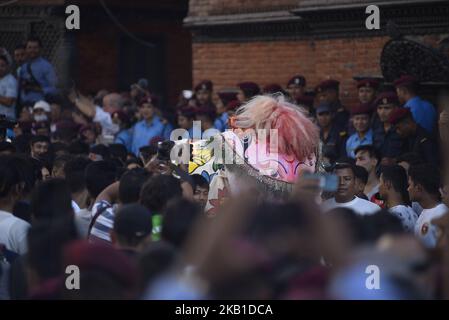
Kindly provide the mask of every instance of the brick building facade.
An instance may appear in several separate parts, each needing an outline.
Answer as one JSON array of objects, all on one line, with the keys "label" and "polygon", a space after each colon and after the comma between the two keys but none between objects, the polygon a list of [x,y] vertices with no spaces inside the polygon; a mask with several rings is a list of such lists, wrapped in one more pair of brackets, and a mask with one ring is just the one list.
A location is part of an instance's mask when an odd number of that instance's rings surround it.
[{"label": "brick building facade", "polygon": [[[379,60],[384,45],[390,38],[386,26],[388,21],[393,20],[406,36],[436,47],[441,40],[449,36],[449,4],[447,0],[379,0],[374,2],[381,8],[381,30],[369,30],[365,29],[365,7],[374,1],[368,0],[130,0],[125,1],[117,0],[22,0],[16,4],[0,7],[0,44],[11,50],[30,33],[37,34],[44,41],[44,54],[55,64],[64,83],[71,83],[72,78],[81,90],[93,92],[103,88],[110,90],[123,90],[140,77],[149,77],[151,87],[170,105],[174,104],[180,91],[203,79],[212,79],[217,89],[232,87],[239,81],[253,80],[263,85],[274,82],[284,85],[289,77],[297,73],[305,74],[310,89],[321,80],[331,77],[341,81],[341,95],[345,104],[355,101],[354,76],[364,74],[381,75]],[[81,30],[69,31],[65,29],[65,7],[70,4],[78,4],[81,11]]]},{"label": "brick building facade", "polygon": [[[188,11],[188,0],[126,0],[22,0],[10,5],[0,5],[0,46],[5,46],[11,53],[15,46],[22,42],[31,34],[38,36],[43,41],[43,55],[51,61],[56,67],[61,87],[70,85],[74,82],[78,88],[84,92],[95,92],[101,89],[114,90],[126,90],[141,77],[148,78],[152,89],[163,98],[163,102],[170,105],[176,103],[180,91],[191,86],[192,80],[191,33],[182,26]],[[79,6],[81,19],[80,30],[67,30],[65,26],[66,13],[65,8],[72,3]]]},{"label": "brick building facade", "polygon": [[[387,22],[392,20],[406,36],[437,48],[439,42],[449,36],[449,3],[445,1],[409,1],[321,0],[282,0],[278,1],[260,0],[190,0],[189,15],[185,20],[185,24],[193,33],[193,81],[197,82],[203,79],[211,79],[215,84],[217,89],[235,86],[238,81],[255,81],[263,85],[275,82],[285,85],[289,77],[297,73],[303,74],[307,79],[309,88],[313,88],[319,81],[328,78],[334,78],[341,81],[341,94],[343,102],[350,104],[356,100],[355,84],[353,77],[359,75],[381,75],[380,58],[384,44],[390,39],[387,30]],[[381,30],[369,30],[365,29],[366,6],[375,2],[380,8]]]},{"label": "brick building facade", "polygon": [[135,82],[139,78],[144,77],[148,79],[152,90],[162,97],[165,103],[171,105],[176,103],[179,92],[184,89],[189,88],[192,82],[191,75],[191,33],[183,27],[183,18],[187,15],[188,1],[170,0],[158,1],[154,0],[146,1],[139,0],[123,1],[103,1],[107,5],[105,9],[96,1],[79,1],[82,14],[81,30],[72,32],[74,39],[74,59],[76,68],[72,72],[81,87],[85,89],[94,91],[104,88],[112,90],[128,90],[130,84]]}]

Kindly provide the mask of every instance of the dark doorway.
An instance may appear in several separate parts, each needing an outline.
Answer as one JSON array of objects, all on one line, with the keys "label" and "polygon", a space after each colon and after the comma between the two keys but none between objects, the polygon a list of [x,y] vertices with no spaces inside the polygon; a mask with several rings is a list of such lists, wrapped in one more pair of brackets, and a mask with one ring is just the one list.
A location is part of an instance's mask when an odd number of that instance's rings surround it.
[{"label": "dark doorway", "polygon": [[162,39],[138,37],[148,43],[148,46],[131,38],[125,36],[120,39],[119,45],[118,74],[118,88],[121,90],[129,90],[131,84],[136,83],[139,78],[146,78],[149,83],[149,87],[151,91],[162,98],[162,103],[167,102],[167,97],[165,73],[165,43]]}]

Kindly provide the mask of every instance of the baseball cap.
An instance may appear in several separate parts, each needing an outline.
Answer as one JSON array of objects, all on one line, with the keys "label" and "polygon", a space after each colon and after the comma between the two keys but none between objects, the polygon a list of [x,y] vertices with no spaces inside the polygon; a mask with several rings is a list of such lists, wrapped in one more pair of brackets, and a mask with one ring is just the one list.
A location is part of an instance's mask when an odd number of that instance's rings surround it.
[{"label": "baseball cap", "polygon": [[51,112],[51,108],[49,104],[45,101],[44,100],[40,100],[35,103],[33,107],[33,110],[42,109],[46,112]]},{"label": "baseball cap", "polygon": [[113,229],[117,234],[126,238],[143,238],[152,234],[152,215],[150,211],[146,208],[139,204],[130,204],[128,205],[124,205],[118,212],[116,216],[114,221],[114,225]]}]

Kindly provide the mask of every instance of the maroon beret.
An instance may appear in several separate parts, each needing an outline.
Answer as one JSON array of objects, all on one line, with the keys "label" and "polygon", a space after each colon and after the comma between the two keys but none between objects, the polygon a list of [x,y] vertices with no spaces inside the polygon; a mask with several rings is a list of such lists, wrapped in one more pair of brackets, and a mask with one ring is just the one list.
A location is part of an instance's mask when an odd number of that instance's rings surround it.
[{"label": "maroon beret", "polygon": [[267,85],[263,88],[263,92],[267,94],[272,94],[284,91],[282,87],[278,84],[274,83],[273,84],[269,84]]},{"label": "maroon beret", "polygon": [[416,77],[409,75],[402,75],[400,78],[395,80],[393,84],[396,87],[408,85],[414,85],[418,84],[418,80]]},{"label": "maroon beret", "polygon": [[126,113],[121,110],[119,110],[112,113],[112,118],[117,117],[124,123],[128,122],[129,119]]},{"label": "maroon beret", "polygon": [[181,115],[188,118],[192,118],[194,117],[196,112],[196,108],[188,105],[184,105],[186,106],[182,106],[179,110],[178,108],[178,115]]},{"label": "maroon beret", "polygon": [[290,79],[287,84],[287,87],[291,85],[304,86],[306,86],[306,80],[304,76],[300,75],[296,75]]},{"label": "maroon beret", "polygon": [[217,93],[218,96],[225,106],[226,105],[229,103],[229,102],[237,99],[237,92],[235,91],[222,91]]},{"label": "maroon beret", "polygon": [[203,80],[195,86],[194,90],[195,92],[200,90],[204,90],[212,92],[213,90],[213,85],[212,81],[208,80]]},{"label": "maroon beret", "polygon": [[206,115],[212,119],[215,119],[216,115],[216,109],[213,107],[209,106],[205,105],[207,106],[203,106],[196,108],[196,115]]},{"label": "maroon beret", "polygon": [[245,92],[249,92],[251,96],[254,96],[260,94],[260,89],[258,85],[256,83],[252,82],[242,82],[237,84],[237,87],[241,90]]},{"label": "maroon beret", "polygon": [[395,125],[401,121],[407,118],[413,118],[412,115],[412,114],[409,108],[398,108],[394,110],[393,110],[391,114],[390,113],[389,122],[393,125]]},{"label": "maroon beret", "polygon": [[394,92],[388,91],[390,92],[384,92],[378,95],[375,100],[374,105],[376,107],[379,105],[383,105],[390,104],[399,105],[399,101],[396,93]]},{"label": "maroon beret", "polygon": [[351,113],[352,116],[356,115],[367,114],[371,114],[372,112],[372,108],[370,103],[366,103],[364,104],[360,104],[352,108]]},{"label": "maroon beret", "polygon": [[339,81],[331,79],[323,81],[319,84],[318,84],[315,90],[317,92],[321,92],[327,89],[333,89],[338,90],[339,86]]},{"label": "maroon beret", "polygon": [[242,104],[241,102],[237,100],[232,100],[234,101],[231,101],[227,104],[226,109],[228,111],[235,110],[239,108]]},{"label": "maroon beret", "polygon": [[377,89],[379,86],[379,82],[377,79],[365,78],[366,79],[362,79],[357,82],[357,87],[358,89],[362,87],[367,87]]},{"label": "maroon beret", "polygon": [[138,105],[141,106],[145,103],[149,103],[156,107],[158,106],[159,100],[157,96],[153,95],[150,94],[145,96],[140,100]]},{"label": "maroon beret", "polygon": [[94,132],[95,134],[96,132],[96,130],[94,126],[95,125],[89,124],[85,125],[84,125],[80,127],[79,132],[81,134],[82,134],[86,131],[90,131],[89,130]]},{"label": "maroon beret", "polygon": [[308,107],[311,108],[313,107],[314,103],[314,97],[312,96],[306,95],[302,95],[296,99],[296,103],[299,105],[303,105]]}]

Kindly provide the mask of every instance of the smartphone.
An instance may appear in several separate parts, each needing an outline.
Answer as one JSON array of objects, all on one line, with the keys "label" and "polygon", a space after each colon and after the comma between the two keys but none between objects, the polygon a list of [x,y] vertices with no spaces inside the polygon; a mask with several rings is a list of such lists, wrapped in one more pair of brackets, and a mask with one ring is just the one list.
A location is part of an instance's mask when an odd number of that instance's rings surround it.
[{"label": "smartphone", "polygon": [[304,179],[315,179],[319,180],[319,186],[323,191],[328,192],[334,192],[337,190],[339,182],[338,176],[337,176],[333,174],[323,173],[308,173],[303,176]]}]

